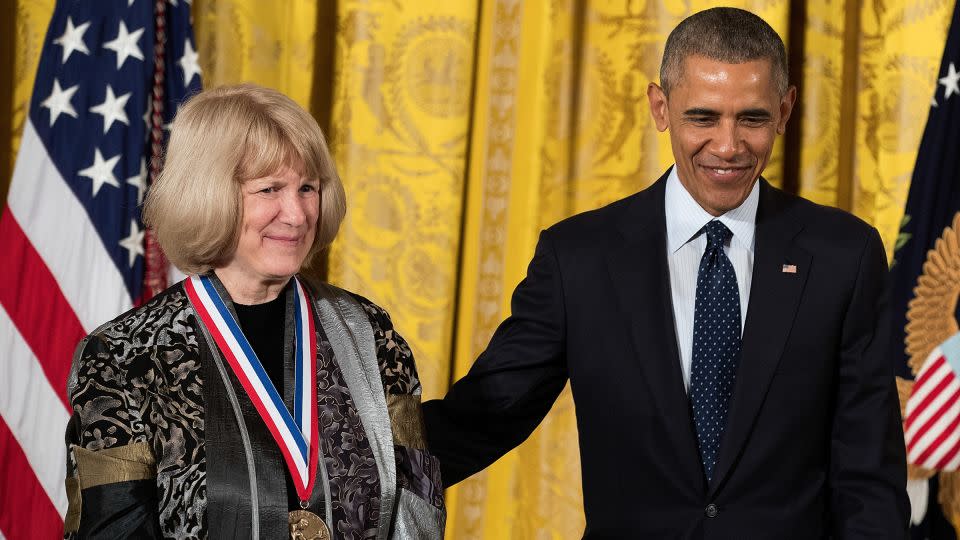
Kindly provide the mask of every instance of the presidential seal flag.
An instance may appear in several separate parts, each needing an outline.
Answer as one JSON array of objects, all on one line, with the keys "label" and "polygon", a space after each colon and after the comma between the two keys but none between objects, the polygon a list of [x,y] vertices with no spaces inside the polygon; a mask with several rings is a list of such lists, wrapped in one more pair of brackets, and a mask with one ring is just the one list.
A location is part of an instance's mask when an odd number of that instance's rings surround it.
[{"label": "presidential seal flag", "polygon": [[189,1],[151,0],[57,1],[44,43],[7,202],[0,216],[0,536],[10,540],[60,537],[69,500],[64,488],[66,451],[63,434],[71,412],[65,389],[74,349],[80,339],[101,324],[142,301],[165,286],[166,264],[141,222],[140,207],[151,177],[157,173],[165,129],[183,100],[200,89],[200,70],[192,34]]},{"label": "presidential seal flag", "polygon": [[960,403],[960,383],[956,380],[960,369],[957,300],[960,290],[960,155],[960,44],[960,8],[959,4],[954,10],[913,175],[900,233],[896,243],[892,272],[892,357],[898,378],[908,455],[908,486],[912,507],[912,537],[934,540],[955,539],[957,534],[952,523],[960,525]]}]

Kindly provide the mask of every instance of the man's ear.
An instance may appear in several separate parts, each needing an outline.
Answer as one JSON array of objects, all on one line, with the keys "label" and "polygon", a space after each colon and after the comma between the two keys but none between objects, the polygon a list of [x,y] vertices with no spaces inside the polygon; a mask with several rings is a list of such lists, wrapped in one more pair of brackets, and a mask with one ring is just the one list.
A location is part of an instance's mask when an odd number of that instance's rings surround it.
[{"label": "man's ear", "polygon": [[797,90],[796,86],[790,86],[781,100],[780,107],[780,117],[777,126],[777,134],[781,135],[785,133],[787,122],[790,118],[797,95]]},{"label": "man's ear", "polygon": [[667,96],[661,87],[655,83],[652,82],[648,84],[647,95],[653,120],[658,131],[663,132],[669,127],[669,116],[667,100]]}]

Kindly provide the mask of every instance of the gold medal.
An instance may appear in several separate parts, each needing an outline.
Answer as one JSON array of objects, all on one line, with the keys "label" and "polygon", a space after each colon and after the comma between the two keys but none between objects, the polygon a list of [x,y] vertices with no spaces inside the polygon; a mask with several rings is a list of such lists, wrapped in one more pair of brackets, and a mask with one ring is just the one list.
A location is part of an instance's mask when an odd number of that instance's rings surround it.
[{"label": "gold medal", "polygon": [[290,537],[291,540],[330,540],[331,538],[328,527],[320,517],[306,510],[295,510],[288,513],[288,518]]}]

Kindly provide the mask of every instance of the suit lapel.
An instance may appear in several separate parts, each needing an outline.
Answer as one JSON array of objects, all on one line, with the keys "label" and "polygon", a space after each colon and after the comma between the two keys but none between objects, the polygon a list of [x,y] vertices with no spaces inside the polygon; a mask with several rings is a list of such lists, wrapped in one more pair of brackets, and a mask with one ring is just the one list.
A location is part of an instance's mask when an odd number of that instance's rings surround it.
[{"label": "suit lapel", "polygon": [[774,189],[761,179],[761,197],[758,210],[753,274],[736,383],[717,465],[709,490],[712,497],[740,455],[765,397],[774,372],[779,362],[792,326],[811,264],[811,255],[794,243],[803,226],[793,219],[789,210],[796,200]]},{"label": "suit lapel", "polygon": [[700,461],[690,417],[689,406],[682,378],[673,316],[666,251],[666,237],[664,211],[664,190],[666,174],[657,183],[637,195],[625,212],[619,226],[621,236],[608,253],[607,263],[634,348],[634,356],[638,361],[654,403],[664,419],[686,418],[686,422],[675,424],[669,431],[681,462],[696,465],[696,471],[700,471]]}]

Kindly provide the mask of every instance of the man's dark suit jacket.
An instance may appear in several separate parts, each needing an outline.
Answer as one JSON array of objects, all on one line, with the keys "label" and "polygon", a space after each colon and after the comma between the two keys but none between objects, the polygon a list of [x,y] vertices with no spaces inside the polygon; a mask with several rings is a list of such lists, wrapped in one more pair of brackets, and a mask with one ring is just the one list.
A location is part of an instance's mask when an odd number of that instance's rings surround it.
[{"label": "man's dark suit jacket", "polygon": [[485,467],[530,436],[569,379],[575,403],[581,454],[586,538],[692,538],[727,539],[906,538],[909,513],[902,428],[893,371],[887,353],[886,259],[878,231],[849,214],[783,193],[761,179],[752,285],[734,394],[713,480],[706,483],[682,377],[671,304],[664,209],[665,174],[654,186],[601,209],[574,216],[543,231],[527,275],[514,292],[511,311],[469,373],[442,399],[424,404],[429,447],[440,458],[443,481],[449,486]]}]

